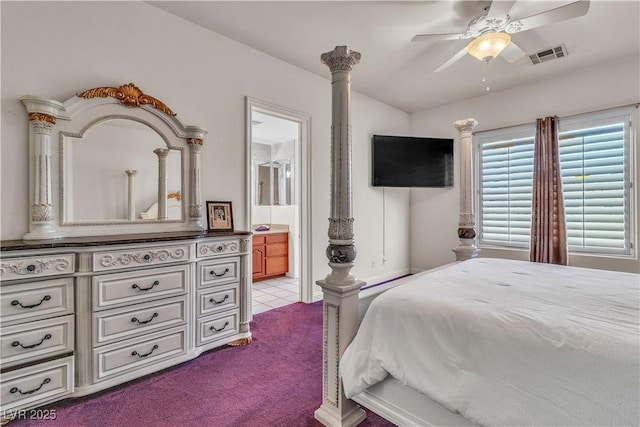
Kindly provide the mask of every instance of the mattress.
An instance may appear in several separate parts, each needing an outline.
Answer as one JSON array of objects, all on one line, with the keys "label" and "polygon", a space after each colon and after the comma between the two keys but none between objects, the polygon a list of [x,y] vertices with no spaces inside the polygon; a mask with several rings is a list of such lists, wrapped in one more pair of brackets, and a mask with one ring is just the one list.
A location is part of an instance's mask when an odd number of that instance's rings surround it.
[{"label": "mattress", "polygon": [[353,341],[346,350],[340,362],[340,370],[346,396],[351,397],[390,375],[446,407],[481,425],[543,425],[548,426],[601,425],[640,425],[640,275],[634,274],[517,261],[482,258],[466,261],[419,277],[384,293],[372,302]]}]

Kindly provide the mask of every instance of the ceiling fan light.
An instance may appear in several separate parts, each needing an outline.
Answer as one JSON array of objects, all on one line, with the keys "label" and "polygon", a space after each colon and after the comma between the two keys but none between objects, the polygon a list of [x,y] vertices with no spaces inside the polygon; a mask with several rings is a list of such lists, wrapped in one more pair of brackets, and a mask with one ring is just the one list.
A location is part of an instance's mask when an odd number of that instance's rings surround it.
[{"label": "ceiling fan light", "polygon": [[492,59],[499,55],[509,44],[511,40],[511,36],[509,34],[502,32],[494,32],[481,35],[470,42],[466,47],[466,51],[471,55],[482,61]]}]

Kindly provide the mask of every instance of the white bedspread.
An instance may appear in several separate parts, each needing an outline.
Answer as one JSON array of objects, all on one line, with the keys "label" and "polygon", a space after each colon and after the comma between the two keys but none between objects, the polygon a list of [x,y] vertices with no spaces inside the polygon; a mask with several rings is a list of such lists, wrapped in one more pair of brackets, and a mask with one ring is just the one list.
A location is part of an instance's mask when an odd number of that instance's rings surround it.
[{"label": "white bedspread", "polygon": [[466,261],[419,277],[384,293],[373,301],[363,320],[357,335],[342,357],[340,368],[346,395],[350,397],[390,375],[447,407],[482,425],[593,426],[640,425],[640,275],[526,262],[482,258]]}]

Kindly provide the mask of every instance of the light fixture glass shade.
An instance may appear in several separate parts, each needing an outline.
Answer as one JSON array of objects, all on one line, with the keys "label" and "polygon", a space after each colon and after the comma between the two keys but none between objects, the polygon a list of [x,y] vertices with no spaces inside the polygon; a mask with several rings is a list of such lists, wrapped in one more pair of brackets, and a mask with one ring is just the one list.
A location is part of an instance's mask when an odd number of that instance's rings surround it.
[{"label": "light fixture glass shade", "polygon": [[469,54],[475,57],[479,60],[489,60],[494,58],[497,56],[507,47],[511,40],[511,36],[509,34],[502,32],[494,32],[481,35],[473,40],[467,45],[466,50]]}]

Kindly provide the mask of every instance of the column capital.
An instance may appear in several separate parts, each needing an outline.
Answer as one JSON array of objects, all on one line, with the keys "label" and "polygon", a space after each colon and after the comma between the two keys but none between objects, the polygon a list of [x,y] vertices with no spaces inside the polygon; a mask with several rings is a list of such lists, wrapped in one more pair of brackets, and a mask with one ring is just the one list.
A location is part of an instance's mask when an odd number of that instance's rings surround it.
[{"label": "column capital", "polygon": [[138,172],[138,170],[125,170],[125,173],[130,177],[135,176]]},{"label": "column capital", "polygon": [[159,158],[166,158],[169,152],[169,149],[165,148],[158,148],[153,151]]},{"label": "column capital", "polygon": [[331,72],[333,73],[341,71],[345,71],[349,72],[352,70],[353,66],[359,63],[362,55],[358,52],[350,50],[347,46],[336,46],[334,50],[321,55],[321,62],[329,67]]},{"label": "column capital", "polygon": [[474,118],[469,118],[467,119],[459,120],[453,123],[453,126],[461,133],[466,131],[470,133],[473,129],[478,123]]}]

